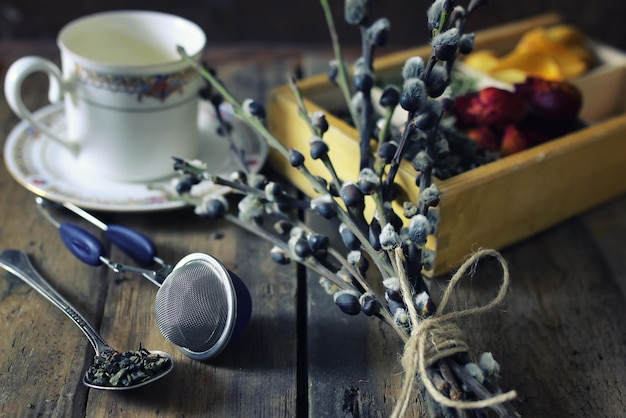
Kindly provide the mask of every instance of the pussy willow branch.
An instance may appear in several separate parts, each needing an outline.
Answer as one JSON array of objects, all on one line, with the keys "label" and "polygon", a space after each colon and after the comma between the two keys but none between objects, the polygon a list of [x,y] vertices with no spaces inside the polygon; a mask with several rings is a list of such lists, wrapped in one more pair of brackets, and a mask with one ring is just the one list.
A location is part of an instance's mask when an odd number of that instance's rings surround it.
[{"label": "pussy willow branch", "polygon": [[[280,238],[268,232],[268,231],[252,222],[247,222],[240,219],[236,216],[227,213],[223,217],[230,222],[260,237],[285,251],[289,251],[288,245]],[[330,280],[341,289],[350,289],[349,285],[338,278],[337,275],[326,266],[320,263],[313,257],[298,259],[298,262],[320,275],[325,277]]]},{"label": "pussy willow branch", "polygon": [[[289,83],[290,88],[296,100],[300,117],[306,122],[310,130],[313,135],[318,135],[323,139],[323,133],[316,129],[307,110],[302,93],[297,84],[297,82],[294,78],[290,78]],[[321,160],[331,176],[332,182],[337,190],[340,190],[342,183],[328,155],[323,155]]]},{"label": "pussy willow branch", "polygon": [[[346,67],[341,46],[335,25],[331,9],[327,0],[319,0],[322,7],[331,38],[334,53],[338,68],[338,77],[337,81],[346,102],[349,105],[352,99],[352,91],[350,87],[347,65]],[[356,126],[359,126],[360,117],[351,105],[347,107]]]},{"label": "pussy willow branch", "polygon": [[[286,252],[289,252],[289,247],[281,238],[271,233],[253,222],[247,222],[229,213],[226,213],[222,216],[228,221],[258,236]],[[379,306],[384,306],[383,299],[367,282],[360,272],[352,265],[338,252],[331,247],[327,251],[338,263],[350,273],[360,286],[363,291],[367,292],[375,298]],[[311,270],[328,279],[342,289],[350,289],[351,285],[339,279],[337,275],[326,266],[313,257],[305,257],[297,261]],[[219,181],[219,184],[231,187],[243,194],[249,193],[251,195],[264,199],[264,194],[259,195],[260,190],[245,186],[237,182],[225,181],[221,182],[219,176],[213,179]],[[378,312],[378,316],[392,327],[404,342],[408,341],[408,336],[407,332],[396,324],[391,315],[387,310],[383,309]],[[295,226],[301,227],[304,231],[312,232],[310,228],[299,220],[296,220]],[[181,195],[182,199],[192,203],[189,195]],[[284,215],[279,218],[285,219]]]},{"label": "pussy willow branch", "polygon": [[[382,273],[389,277],[395,274],[384,253],[374,249],[365,235],[366,232],[360,226],[349,214],[341,210],[340,214],[338,213],[340,220],[349,225],[369,255]],[[291,87],[294,93],[295,98],[301,113],[306,114],[308,119],[308,112],[304,102],[302,93],[296,83],[293,83]],[[373,194],[376,205],[378,215],[383,225],[387,223],[383,208],[382,199],[378,190]],[[341,189],[341,182],[335,178],[337,190]],[[314,132],[316,131],[311,122],[309,125]]]},{"label": "pussy willow branch", "polygon": [[[251,117],[245,113],[241,105],[213,74],[197,63],[190,57],[182,47],[178,47],[178,51],[182,58],[196,69],[224,98],[233,108],[236,114],[243,118],[255,128],[266,140],[269,146],[275,149],[287,160],[289,160],[289,152],[285,146],[271,133],[262,121],[255,117]],[[340,221],[344,223],[350,227],[366,252],[370,255],[379,268],[382,274],[386,277],[392,277],[394,272],[384,254],[377,251],[372,247],[368,239],[360,230],[346,211],[333,199],[329,199]],[[329,193],[317,177],[312,174],[304,164],[297,167],[297,169],[307,180],[317,193],[321,195],[328,195]]]},{"label": "pussy willow branch", "polygon": [[[341,47],[331,11],[327,0],[320,0],[331,37],[338,72],[336,81],[342,92],[354,126],[358,129],[360,140],[360,169],[367,168],[372,168],[373,164],[370,150],[371,130],[371,123],[373,112],[374,112],[371,100],[371,86],[361,90],[362,98],[360,109],[361,115],[351,103],[353,96],[347,67],[341,51]],[[368,38],[366,33],[367,29],[364,24],[360,24],[359,27],[361,34],[362,50],[361,52],[364,63],[373,75],[373,54],[375,46]]]},{"label": "pussy willow branch", "polygon": [[[358,216],[354,211],[344,207],[333,197],[329,200],[339,220],[348,226],[361,245],[360,249],[364,250],[376,264],[383,278],[397,277],[398,273],[406,270],[415,290],[428,290],[421,273],[423,266],[420,247],[412,243],[408,243],[409,253],[405,263],[394,263],[394,258],[384,251],[376,251],[371,244],[363,227],[362,213]],[[295,260],[324,277],[342,289],[355,288],[373,295],[382,308],[379,317],[392,326],[405,343],[411,326],[402,327],[402,323],[395,321],[390,310],[385,307],[384,300],[374,292],[358,269],[333,249],[329,249],[328,253],[342,268],[334,272],[333,260],[320,261],[313,256]],[[367,145],[371,136],[370,116],[367,112],[359,115],[351,103],[351,95],[347,69],[341,55],[341,50],[327,0],[321,0],[330,31],[339,71],[337,81],[343,92],[355,125],[361,129],[361,146],[363,155],[364,134],[367,134]],[[472,389],[465,381],[472,378],[455,370],[458,365],[464,364],[461,358],[446,358],[433,365],[429,372],[443,382],[448,381],[451,388],[450,397],[462,396],[469,391],[480,397],[486,394],[479,389]],[[233,107],[235,113],[242,117],[264,137],[269,145],[289,160],[290,152],[276,139],[259,118],[249,115],[212,74],[196,66],[200,72],[222,95]],[[390,168],[391,174],[386,177],[385,187],[377,187],[377,191],[373,196],[382,225],[386,225],[385,206],[391,199],[389,192],[394,182],[400,157],[403,153],[405,144],[400,144],[400,149]],[[291,253],[289,246],[280,238],[268,232],[253,222],[247,222],[235,216],[229,215],[226,217],[243,228],[263,237],[285,251]],[[313,175],[303,163],[296,167],[318,194],[331,197],[326,184]],[[426,152],[431,158],[435,156],[438,136],[437,127],[426,130]],[[306,120],[313,133],[321,137],[323,133],[315,130],[304,104],[304,100],[294,82],[292,88],[296,94],[300,113]],[[448,22],[453,1],[447,1],[437,31],[442,31],[453,22]],[[425,190],[432,182],[432,172],[420,173],[420,190]],[[333,183],[338,190],[342,183],[336,174],[333,166],[329,159],[324,164],[333,178]],[[425,81],[429,80],[431,72],[439,60],[432,54],[427,63]],[[420,214],[427,215],[430,205],[419,200],[418,209]],[[410,118],[405,131],[404,143],[414,134]],[[377,159],[373,167],[383,177],[385,167]],[[440,410],[443,415],[454,412],[440,405]],[[196,65],[182,50],[181,54],[191,65]],[[487,0],[472,0],[471,4],[482,4]],[[456,383],[457,378],[464,384],[460,388]],[[365,93],[364,100],[370,100]],[[415,309],[414,305],[406,307]],[[381,190],[386,192],[381,196]],[[381,142],[386,139],[383,135]],[[364,50],[364,57],[368,50]],[[422,318],[416,320],[421,323]]]},{"label": "pussy willow branch", "polygon": [[[211,175],[208,179],[212,181],[214,184],[228,187],[240,194],[254,196],[265,200],[266,195],[264,191],[257,188],[251,187],[243,183],[229,180],[217,175]],[[309,201],[297,198],[284,193],[280,195],[281,203],[284,203],[295,209],[307,209],[311,206]]]},{"label": "pussy willow branch", "polygon": [[320,133],[314,125],[304,104],[304,98],[301,91],[297,86],[297,79],[294,77],[289,77],[289,84],[290,88],[296,99],[299,117],[305,122],[306,122],[312,134],[319,135]]},{"label": "pussy willow branch", "polygon": [[395,177],[399,169],[400,163],[403,157],[409,138],[414,132],[414,128],[411,122],[416,115],[411,111],[408,116],[408,122],[403,132],[399,143],[395,153],[389,166],[389,171],[384,181],[384,190],[387,195],[386,198],[388,201],[395,179]]},{"label": "pussy willow branch", "polygon": [[371,88],[367,88],[362,91],[361,115],[360,124],[355,126],[359,126],[360,144],[360,169],[368,168],[372,168],[373,166],[370,149],[371,133],[371,120],[374,112],[371,100]]},{"label": "pussy willow branch", "polygon": [[[255,117],[249,117],[243,109],[241,105],[213,74],[212,74],[196,62],[187,53],[180,45],[177,49],[183,60],[193,67],[223,96],[225,101],[230,104],[237,115],[243,118],[262,135],[267,142],[269,146],[278,151],[288,162],[290,156],[289,151],[268,129],[262,121]],[[316,192],[322,195],[327,193],[325,187],[303,164],[296,168],[305,177]]]},{"label": "pussy willow branch", "polygon": [[[380,149],[380,146],[385,143],[391,129],[392,125],[392,120],[395,108],[395,107],[388,108],[385,113],[384,118],[384,122],[381,130],[378,136],[378,149]],[[375,164],[374,168],[380,175],[380,170],[384,170],[384,164],[379,164],[378,160]]]}]

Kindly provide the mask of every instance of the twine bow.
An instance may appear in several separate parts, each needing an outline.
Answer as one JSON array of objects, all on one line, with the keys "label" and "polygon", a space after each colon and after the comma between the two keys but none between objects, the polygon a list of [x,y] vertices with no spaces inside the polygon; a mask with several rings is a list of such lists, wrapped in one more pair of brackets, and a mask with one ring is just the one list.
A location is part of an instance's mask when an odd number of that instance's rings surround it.
[{"label": "twine bow", "polygon": [[[437,361],[454,354],[468,351],[468,347],[464,340],[463,332],[456,324],[455,320],[486,312],[494,308],[503,301],[509,286],[510,279],[507,263],[498,251],[490,249],[481,249],[469,257],[459,268],[452,278],[435,313],[430,318],[420,319],[416,309],[411,300],[411,293],[404,269],[398,268],[403,295],[413,326],[410,337],[405,345],[402,361],[405,374],[400,396],[392,414],[394,418],[400,417],[405,414],[414,386],[417,372],[426,389],[435,401],[447,407],[461,409],[477,409],[492,406],[512,400],[517,396],[515,391],[511,391],[478,401],[453,400],[440,393],[431,380],[426,368]],[[497,259],[503,270],[502,281],[499,291],[495,298],[485,305],[447,313],[443,313],[454,289],[467,270],[471,268],[479,259],[486,256],[492,256]],[[401,267],[404,257],[401,249],[396,249],[395,256],[397,265]]]}]

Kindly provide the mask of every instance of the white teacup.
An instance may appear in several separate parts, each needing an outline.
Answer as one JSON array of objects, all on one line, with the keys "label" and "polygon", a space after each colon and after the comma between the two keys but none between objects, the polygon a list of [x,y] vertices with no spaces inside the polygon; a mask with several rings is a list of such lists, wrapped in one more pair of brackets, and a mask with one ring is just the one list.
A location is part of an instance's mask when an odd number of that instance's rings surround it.
[{"label": "white teacup", "polygon": [[[45,58],[30,56],[20,58],[9,67],[4,84],[6,98],[13,111],[73,154],[81,170],[98,177],[129,182],[156,180],[172,174],[171,156],[195,158],[199,150],[198,113],[198,91],[204,83],[195,69],[183,61],[176,49],[180,44],[197,62],[201,56],[207,39],[199,26],[180,17],[162,13],[146,11],[114,11],[100,13],[80,18],[66,25],[59,33],[57,43],[61,53],[62,70]],[[49,99],[54,103],[64,98],[67,133],[52,132],[37,120],[24,104],[21,97],[22,82],[34,72],[46,72],[50,78]]]}]

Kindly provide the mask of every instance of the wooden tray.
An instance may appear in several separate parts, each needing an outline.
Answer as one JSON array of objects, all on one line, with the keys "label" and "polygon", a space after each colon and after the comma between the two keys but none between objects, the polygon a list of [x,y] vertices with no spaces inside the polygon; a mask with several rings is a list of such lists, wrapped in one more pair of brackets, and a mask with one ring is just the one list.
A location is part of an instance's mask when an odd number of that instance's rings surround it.
[{"label": "wooden tray", "polygon": [[[480,247],[501,248],[537,233],[561,221],[626,192],[626,55],[609,47],[595,45],[602,64],[574,81],[583,92],[582,118],[591,124],[587,128],[499,160],[438,183],[441,193],[439,231],[430,244],[437,252],[435,268],[430,274],[439,275],[456,267],[470,253]],[[324,139],[330,144],[330,156],[336,165],[339,176],[344,179],[355,179],[358,172],[358,134],[352,127],[331,114],[343,100],[337,87],[330,84],[325,74],[299,81],[309,112],[324,110],[331,127]],[[286,146],[296,148],[307,155],[310,131],[298,115],[296,102],[288,86],[281,86],[271,93],[268,105],[268,124],[270,129]],[[560,22],[559,15],[547,14],[476,33],[476,50],[489,49],[501,54],[511,50],[523,33],[538,26],[546,26]],[[386,79],[397,78],[406,58],[417,55],[427,57],[430,52],[429,45],[381,57],[376,63],[377,80],[384,84]],[[301,190],[311,195],[315,194],[304,178],[279,156],[270,153],[270,160],[273,167],[288,178]],[[407,192],[411,201],[416,201],[418,190],[414,183],[416,172],[406,160],[401,166],[397,180]],[[326,176],[327,172],[321,163],[308,159],[308,167],[316,174]]]}]

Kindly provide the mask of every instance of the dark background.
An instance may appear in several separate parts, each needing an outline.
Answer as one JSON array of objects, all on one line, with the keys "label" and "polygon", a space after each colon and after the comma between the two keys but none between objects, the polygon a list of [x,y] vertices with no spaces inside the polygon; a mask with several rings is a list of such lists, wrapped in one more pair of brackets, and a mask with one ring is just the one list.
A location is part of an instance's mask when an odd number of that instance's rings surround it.
[{"label": "dark background", "polygon": [[[74,18],[97,11],[117,9],[149,9],[173,13],[189,18],[202,26],[208,35],[209,43],[228,43],[240,41],[311,43],[317,45],[330,41],[318,0],[112,0],[0,0],[0,40],[17,39],[29,40],[55,37],[61,27]],[[626,2],[622,0],[594,0],[590,1],[568,0],[491,0],[491,4],[481,10],[472,20],[470,29],[474,30],[503,23],[546,12],[558,12],[569,22],[581,27],[592,38],[626,50]],[[427,41],[425,22],[425,11],[430,4],[431,0],[375,0],[374,13],[376,17],[384,16],[390,19],[393,27],[389,45],[393,47],[418,46]],[[335,13],[341,41],[345,44],[354,44],[358,42],[358,34],[355,28],[347,26],[343,21],[343,0],[330,0]],[[456,3],[466,5],[468,1],[460,1]]]}]

